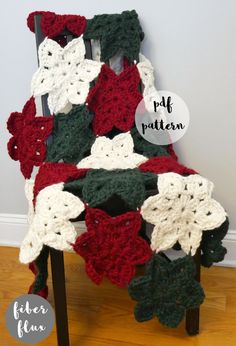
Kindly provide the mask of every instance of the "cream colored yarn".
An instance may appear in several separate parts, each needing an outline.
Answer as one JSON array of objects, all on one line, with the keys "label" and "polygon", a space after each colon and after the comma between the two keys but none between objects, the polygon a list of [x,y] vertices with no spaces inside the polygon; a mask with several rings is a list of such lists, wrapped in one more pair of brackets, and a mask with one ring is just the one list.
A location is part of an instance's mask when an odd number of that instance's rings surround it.
[{"label": "cream colored yarn", "polygon": [[151,246],[152,250],[157,252],[169,249],[178,241],[183,251],[188,254],[194,255],[201,242],[202,235],[202,231],[215,229],[221,225],[226,220],[226,213],[220,204],[215,200],[210,197],[214,187],[213,183],[199,175],[190,175],[186,177],[173,173],[158,174],[158,188],[159,194],[148,198],[144,203],[141,209],[141,214],[146,221],[155,225],[154,229],[151,236]]},{"label": "cream colored yarn", "polygon": [[34,96],[49,94],[48,101],[49,110],[53,113],[57,113],[61,111],[70,104],[83,104],[87,97],[89,90],[89,83],[97,77],[100,72],[102,63],[84,58],[85,54],[85,47],[83,37],[81,36],[78,38],[74,39],[63,48],[55,41],[46,37],[39,47],[39,68],[33,76],[31,84],[31,89]]},{"label": "cream colored yarn", "polygon": [[142,163],[148,160],[145,156],[138,154],[134,153],[134,145],[132,137],[128,131],[127,133],[123,133],[116,136],[112,139],[110,139],[104,136],[97,137],[91,149],[91,155],[87,157],[80,161],[77,165],[78,168],[89,168],[98,169],[102,168],[107,170],[135,168],[139,166]]},{"label": "cream colored yarn", "polygon": [[29,221],[29,231],[21,245],[19,258],[22,263],[29,263],[36,259],[40,253],[44,244],[59,250],[72,250],[71,244],[75,242],[77,235],[74,225],[69,220],[78,217],[84,209],[84,204],[79,198],[68,192],[62,191],[64,184],[62,183],[52,185],[40,191],[37,197],[35,211],[33,212],[32,200],[33,192],[33,185],[32,181],[26,181],[26,194],[29,201],[30,208]]},{"label": "cream colored yarn", "polygon": [[149,112],[153,112],[154,108],[153,105],[153,101],[155,101],[160,102],[161,100],[160,96],[155,86],[154,69],[151,63],[143,54],[139,54],[139,62],[137,65],[138,70],[144,87],[143,94],[144,101],[146,108]]}]

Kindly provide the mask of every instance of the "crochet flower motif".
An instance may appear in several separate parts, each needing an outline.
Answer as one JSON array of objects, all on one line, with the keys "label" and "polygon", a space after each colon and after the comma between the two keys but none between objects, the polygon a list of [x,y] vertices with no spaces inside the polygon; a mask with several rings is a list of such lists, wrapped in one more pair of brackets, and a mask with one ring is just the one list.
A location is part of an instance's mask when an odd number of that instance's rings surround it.
[{"label": "crochet flower motif", "polygon": [[67,163],[76,163],[89,153],[92,144],[95,140],[95,136],[89,126],[91,122],[92,118],[92,114],[89,113],[85,105],[80,105],[78,106],[74,106],[71,111],[67,114],[59,114],[55,117],[54,122],[54,130],[52,136],[52,143],[47,146],[47,151],[46,161],[57,162],[61,160]]},{"label": "crochet flower motif", "polygon": [[138,236],[142,220],[139,212],[130,212],[114,217],[110,216],[100,209],[93,209],[87,208],[85,221],[87,226],[87,232],[78,237],[74,246],[74,250],[85,259],[86,265],[86,271],[91,280],[97,284],[101,283],[102,279],[106,276],[113,284],[122,287],[129,283],[135,274],[135,265],[145,263],[150,259],[151,251],[147,242]]},{"label": "crochet flower motif", "polygon": [[140,81],[140,77],[136,65],[131,66],[126,68],[118,75],[111,69],[107,65],[103,65],[95,87],[91,89],[87,99],[88,106],[95,114],[93,122],[93,130],[96,135],[103,135],[110,131],[115,127],[123,132],[127,132],[133,127],[135,112],[138,105],[142,98],[142,96],[138,90]]},{"label": "crochet flower motif", "polygon": [[74,39],[63,48],[56,42],[46,37],[39,47],[39,68],[34,75],[31,84],[31,89],[34,96],[49,94],[48,101],[49,108],[52,112],[57,113],[62,110],[67,106],[71,104],[83,104],[85,101],[89,91],[89,83],[96,78],[100,71],[102,63],[90,60],[84,58],[85,54],[85,45],[82,37]]},{"label": "crochet flower motif", "polygon": [[29,28],[32,32],[35,32],[34,19],[35,15],[41,15],[41,29],[44,35],[50,38],[56,37],[61,34],[64,29],[68,29],[72,33],[79,36],[83,33],[86,26],[86,18],[82,16],[76,15],[59,15],[53,12],[46,11],[36,11],[31,13],[30,13],[27,19],[27,24]]},{"label": "crochet flower motif", "polygon": [[157,317],[161,323],[169,327],[173,328],[177,327],[183,318],[186,310],[198,307],[204,301],[204,293],[202,288],[198,282],[194,279],[195,267],[192,257],[188,256],[170,262],[159,255],[155,255],[147,265],[146,274],[145,276],[134,278],[129,285],[129,293],[132,298],[138,302],[135,308],[134,312],[136,320],[140,322],[151,320],[153,317]]},{"label": "crochet flower motif", "polygon": [[37,197],[35,212],[32,214],[32,198],[33,192],[28,192],[29,203],[31,212],[29,220],[29,231],[22,243],[20,250],[20,254],[19,258],[22,263],[28,263],[34,261],[39,256],[44,244],[59,250],[72,250],[71,244],[74,243],[77,235],[74,225],[69,220],[75,218],[81,214],[84,209],[84,205],[80,199],[67,192],[63,191],[63,183],[52,185],[40,191]]},{"label": "crochet flower motif", "polygon": [[34,166],[39,166],[44,161],[46,154],[46,148],[45,141],[52,131],[53,127],[53,117],[46,117],[36,116],[36,110],[34,98],[32,96],[24,106],[22,113],[15,112],[11,113],[7,123],[8,130],[13,136],[8,143],[8,150],[9,154],[12,159],[20,162],[21,171],[25,178],[30,178]]},{"label": "crochet flower motif", "polygon": [[159,194],[148,198],[144,203],[141,210],[141,214],[146,221],[155,225],[154,229],[151,236],[151,247],[154,252],[162,251],[172,247],[178,241],[182,249],[185,253],[194,255],[201,242],[202,235],[202,231],[211,230],[221,225],[226,220],[226,213],[220,204],[215,200],[211,198],[213,187],[213,183],[204,178],[199,175],[190,175],[186,177],[181,176],[175,173],[166,173],[158,175],[158,188]]},{"label": "crochet flower motif", "polygon": [[111,58],[117,53],[121,50],[125,56],[131,61],[137,60],[140,48],[140,42],[144,39],[144,34],[141,27],[139,23],[138,16],[135,10],[130,11],[124,11],[120,14],[109,14],[97,15],[92,19],[88,20],[84,35],[85,39],[96,39],[100,40],[101,48],[101,57],[102,61],[107,61]]},{"label": "crochet flower motif", "polygon": [[129,133],[124,133],[116,136],[112,139],[105,137],[97,137],[91,149],[91,155],[81,160],[77,166],[79,168],[88,168],[99,169],[101,168],[109,170],[135,168],[148,159],[141,155],[134,153],[133,146],[134,148],[133,139]]}]

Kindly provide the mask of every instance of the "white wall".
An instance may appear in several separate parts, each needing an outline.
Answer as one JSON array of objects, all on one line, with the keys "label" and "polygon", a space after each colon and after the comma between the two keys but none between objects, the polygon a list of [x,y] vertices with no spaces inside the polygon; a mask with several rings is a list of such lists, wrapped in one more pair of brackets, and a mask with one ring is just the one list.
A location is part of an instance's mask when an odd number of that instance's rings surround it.
[{"label": "white wall", "polygon": [[26,18],[28,13],[34,10],[50,10],[59,13],[82,14],[89,18],[96,14],[121,12],[126,9],[137,9],[146,36],[142,48],[145,55],[150,58],[156,70],[157,86],[161,89],[167,89],[177,93],[185,100],[189,107],[191,113],[190,126],[186,135],[177,144],[177,150],[183,162],[199,171],[203,175],[215,182],[215,197],[222,203],[229,213],[231,221],[231,229],[236,229],[235,197],[236,193],[236,181],[235,177],[236,169],[236,142],[235,137],[236,125],[235,102],[236,73],[235,69],[236,55],[235,35],[236,31],[236,0],[155,0],[150,1],[128,0],[124,1],[106,0],[88,0],[84,1],[68,0],[64,1],[56,0],[19,0],[0,1],[0,9],[1,17],[0,22],[1,62],[1,93],[0,112],[1,116],[0,153],[1,166],[0,173],[0,213],[25,214],[27,208],[23,190],[24,181],[19,171],[19,163],[11,161],[6,152],[6,143],[9,137],[5,127],[5,123],[11,111],[20,110],[30,95],[30,83],[31,77],[36,68],[36,57],[34,37],[26,25]]}]

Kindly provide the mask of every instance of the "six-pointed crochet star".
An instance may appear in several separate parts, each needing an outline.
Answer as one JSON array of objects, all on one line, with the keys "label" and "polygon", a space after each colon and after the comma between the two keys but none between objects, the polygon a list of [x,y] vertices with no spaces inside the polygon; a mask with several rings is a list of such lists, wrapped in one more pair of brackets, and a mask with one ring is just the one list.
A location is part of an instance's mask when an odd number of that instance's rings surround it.
[{"label": "six-pointed crochet star", "polygon": [[158,181],[157,186],[159,194],[149,197],[144,203],[141,210],[141,214],[146,221],[155,225],[151,238],[151,246],[152,250],[157,252],[171,248],[178,240],[182,249],[185,253],[194,255],[201,242],[202,235],[202,231],[208,230],[212,230],[221,225],[226,220],[226,213],[220,204],[215,200],[211,196],[213,188],[213,184],[208,180],[196,174],[185,177],[175,173],[163,173],[158,176]]},{"label": "six-pointed crochet star", "polygon": [[46,148],[45,141],[52,131],[53,127],[53,117],[48,117],[36,116],[36,110],[34,98],[32,96],[24,106],[22,113],[16,112],[11,113],[7,123],[7,127],[10,133],[13,135],[8,142],[8,152],[12,159],[20,162],[21,171],[25,178],[29,179],[31,175],[34,166],[39,166],[44,161],[46,154]]},{"label": "six-pointed crochet star", "polygon": [[145,240],[138,236],[141,227],[142,219],[139,212],[128,212],[115,217],[110,216],[102,210],[98,209],[87,208],[85,220],[87,228],[87,232],[83,233],[76,241],[73,249],[84,258],[86,263],[86,271],[90,278],[98,285],[105,276],[115,285],[122,287],[128,284],[135,274],[135,266],[139,264],[144,264],[150,259],[151,253],[150,247]]},{"label": "six-pointed crochet star", "polygon": [[87,97],[89,90],[89,83],[96,78],[100,71],[102,64],[92,60],[85,59],[85,47],[82,35],[81,37],[74,39],[63,48],[55,41],[54,41],[46,37],[39,47],[39,68],[33,76],[31,84],[31,89],[34,96],[49,94],[48,101],[49,108],[51,112],[56,113],[60,112],[71,104],[83,104]]},{"label": "six-pointed crochet star", "polygon": [[132,298],[138,302],[135,308],[134,312],[136,320],[140,322],[147,321],[155,317],[159,319],[161,323],[169,327],[177,327],[183,318],[186,310],[197,307],[204,301],[204,293],[202,288],[198,282],[194,279],[195,271],[195,265],[192,258],[189,255],[171,262],[156,253],[147,265],[146,274],[140,277],[134,278],[129,285],[129,293]]},{"label": "six-pointed crochet star", "polygon": [[32,198],[33,196],[33,183],[27,181],[26,184],[30,184],[30,188],[26,188],[27,195],[29,202],[29,208],[30,212],[29,219],[29,230],[20,247],[20,261],[23,263],[29,263],[35,260],[39,256],[44,244],[59,250],[72,250],[72,245],[75,241],[77,234],[75,227],[70,220],[79,216],[84,209],[84,204],[79,198],[70,193],[63,190],[64,183],[61,183],[52,185],[41,190],[37,196],[36,201],[35,209],[34,211]]},{"label": "six-pointed crochet star", "polygon": [[106,65],[103,65],[95,87],[90,90],[87,100],[88,106],[94,113],[93,126],[93,130],[96,135],[103,135],[111,131],[114,127],[124,132],[128,131],[133,127],[135,118],[135,112],[138,105],[142,98],[142,96],[139,91],[140,77],[136,65],[133,65],[126,68],[118,75],[110,68]]},{"label": "six-pointed crochet star", "polygon": [[47,147],[47,153],[46,160],[52,162],[57,162],[61,160],[66,163],[78,163],[86,154],[90,152],[91,145],[95,141],[95,137],[92,131],[89,126],[91,122],[92,118],[92,114],[88,112],[88,111],[85,105],[79,105],[73,107],[71,111],[67,114],[58,114],[54,119],[54,130],[52,136],[52,142]]},{"label": "six-pointed crochet star", "polygon": [[133,140],[130,133],[123,133],[116,136],[112,139],[110,139],[104,136],[96,138],[95,142],[92,146],[91,151],[91,155],[85,158],[78,163],[77,167],[80,168],[107,169],[105,170],[123,169],[136,168],[141,164],[147,161],[146,157],[140,154],[134,153],[134,145]]}]

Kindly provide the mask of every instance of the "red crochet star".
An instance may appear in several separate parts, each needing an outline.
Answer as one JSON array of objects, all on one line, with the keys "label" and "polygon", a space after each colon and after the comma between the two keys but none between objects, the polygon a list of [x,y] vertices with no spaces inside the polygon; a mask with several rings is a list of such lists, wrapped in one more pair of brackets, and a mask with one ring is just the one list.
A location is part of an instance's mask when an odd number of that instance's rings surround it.
[{"label": "red crochet star", "polygon": [[53,117],[35,117],[36,113],[35,101],[33,97],[31,97],[24,106],[22,113],[15,112],[11,113],[7,123],[7,127],[9,131],[13,136],[8,143],[8,150],[10,157],[14,160],[20,160],[21,171],[25,178],[30,178],[34,166],[39,166],[44,161],[46,153],[46,146],[45,141],[52,131],[53,127]]},{"label": "red crochet star", "polygon": [[95,87],[91,89],[87,99],[89,109],[95,113],[94,119],[92,124],[94,133],[97,135],[103,135],[110,131],[115,127],[123,132],[129,131],[132,127],[134,123],[134,116],[137,107],[142,98],[142,96],[138,90],[140,81],[140,76],[136,65],[134,65],[127,67],[118,75],[111,69],[107,65],[103,65]]},{"label": "red crochet star", "polygon": [[27,19],[27,24],[29,28],[32,32],[35,32],[34,23],[34,19],[35,15],[41,15],[41,29],[44,35],[50,38],[53,38],[59,35],[64,29],[68,29],[72,33],[77,36],[80,36],[84,32],[86,25],[87,21],[84,16],[74,15],[59,15],[53,12],[37,11],[30,13]]},{"label": "red crochet star", "polygon": [[145,240],[138,236],[140,229],[142,220],[139,212],[130,212],[114,217],[112,217],[103,211],[99,209],[86,208],[86,215],[85,219],[87,227],[87,231],[78,237],[74,246],[74,250],[85,259],[86,265],[86,271],[91,280],[97,284],[101,283],[102,279],[106,276],[112,283],[120,287],[127,285],[135,275],[135,265],[146,263],[150,258],[152,253],[148,244]]},{"label": "red crochet star", "polygon": [[141,172],[149,172],[157,174],[172,172],[177,173],[181,175],[185,175],[196,174],[197,172],[179,163],[177,160],[170,156],[162,156],[158,157],[155,157],[151,158],[147,161],[140,165],[138,168]]}]

